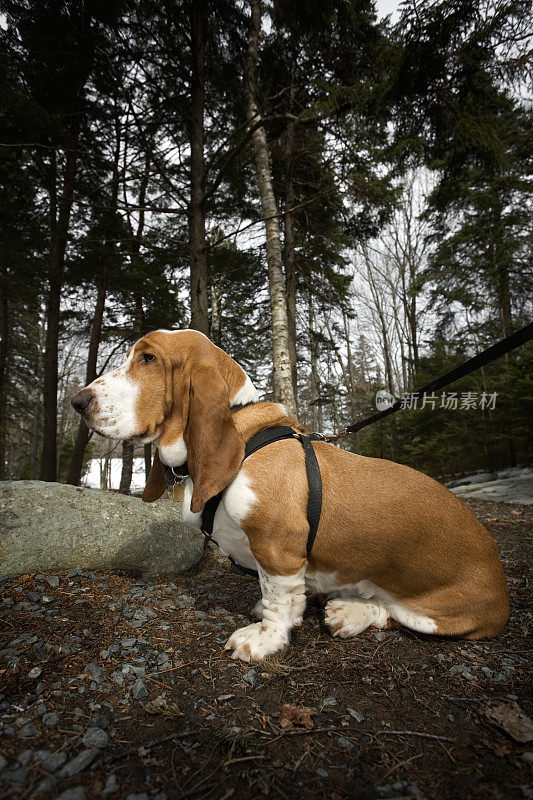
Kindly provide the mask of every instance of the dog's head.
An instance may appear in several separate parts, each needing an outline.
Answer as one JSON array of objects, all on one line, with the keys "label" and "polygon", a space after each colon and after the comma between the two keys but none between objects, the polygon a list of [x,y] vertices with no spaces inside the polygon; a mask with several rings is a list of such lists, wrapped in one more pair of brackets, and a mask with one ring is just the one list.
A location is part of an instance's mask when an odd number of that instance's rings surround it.
[{"label": "dog's head", "polygon": [[237,472],[244,456],[244,444],[234,425],[230,406],[257,401],[257,393],[250,380],[240,366],[202,334],[192,330],[177,331],[155,331],[140,339],[129,351],[125,362],[116,369],[98,378],[72,398],[72,405],[83,417],[91,429],[103,436],[114,439],[134,439],[142,443],[156,442],[158,449],[143,495],[143,500],[152,501],[161,496],[165,489],[163,464],[178,467],[186,462],[194,485],[191,507],[192,512],[199,511],[205,502],[228,485]]}]

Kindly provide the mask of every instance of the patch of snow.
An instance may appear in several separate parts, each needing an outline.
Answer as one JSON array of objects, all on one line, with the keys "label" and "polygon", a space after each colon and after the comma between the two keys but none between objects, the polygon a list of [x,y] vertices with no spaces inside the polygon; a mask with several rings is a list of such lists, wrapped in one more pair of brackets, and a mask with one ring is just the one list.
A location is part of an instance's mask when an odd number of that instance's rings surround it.
[{"label": "patch of snow", "polygon": [[[143,491],[145,484],[145,480],[144,457],[139,457],[133,459],[133,468],[132,479],[130,489],[131,493]],[[87,487],[100,489],[100,470],[103,465],[103,459],[92,459],[89,463],[89,469],[86,475],[83,479],[81,485]],[[122,458],[111,458],[111,490],[119,490],[122,467]]]}]

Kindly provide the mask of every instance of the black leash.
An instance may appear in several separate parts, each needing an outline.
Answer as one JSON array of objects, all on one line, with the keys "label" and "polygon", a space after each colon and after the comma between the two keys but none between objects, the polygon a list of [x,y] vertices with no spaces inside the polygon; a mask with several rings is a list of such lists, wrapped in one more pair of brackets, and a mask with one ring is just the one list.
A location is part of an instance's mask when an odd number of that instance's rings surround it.
[{"label": "black leash", "polygon": [[415,399],[443,388],[533,339],[533,322],[473,357],[464,363],[417,390],[398,400],[388,408],[345,427],[340,433],[323,438],[328,442],[335,442],[348,434],[352,434],[393,414],[405,407],[406,401],[411,402],[411,408]]},{"label": "black leash", "polygon": [[[307,542],[307,555],[309,559],[320,521],[322,501],[322,484],[321,475],[317,459],[311,441],[324,439],[318,434],[303,435],[288,426],[274,426],[274,427],[262,429],[246,443],[244,460],[260,449],[275,442],[288,439],[297,439],[303,447],[305,455],[305,460],[309,491],[307,510],[307,517],[309,525],[309,530]],[[206,502],[202,513],[201,530],[207,540],[218,544],[212,535],[215,516],[224,490]],[[241,575],[248,575],[258,578],[257,571],[240,565],[229,555],[232,570]]]}]

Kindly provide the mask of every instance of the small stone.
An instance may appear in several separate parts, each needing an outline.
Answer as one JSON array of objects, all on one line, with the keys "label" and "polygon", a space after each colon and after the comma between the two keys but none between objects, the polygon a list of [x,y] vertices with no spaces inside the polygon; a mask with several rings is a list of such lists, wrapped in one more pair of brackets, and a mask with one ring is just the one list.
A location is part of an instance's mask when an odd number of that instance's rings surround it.
[{"label": "small stone", "polygon": [[44,580],[48,583],[48,585],[54,588],[58,587],[60,583],[59,577],[57,576],[45,576]]},{"label": "small stone", "polygon": [[85,667],[84,672],[90,674],[90,675],[96,683],[100,683],[103,680],[104,674],[103,668],[93,663],[90,663]]},{"label": "small stone", "polygon": [[251,686],[256,686],[259,680],[259,677],[256,671],[252,668],[245,673],[242,677],[244,682],[245,682]]},{"label": "small stone", "polygon": [[32,750],[28,749],[19,754],[17,761],[20,765],[24,767],[28,765],[32,760],[34,755]]},{"label": "small stone", "polygon": [[8,763],[8,762],[5,757],[1,754],[0,755],[0,772],[5,769]]},{"label": "small stone", "polygon": [[24,784],[28,779],[28,771],[22,767],[20,768],[7,769],[3,771],[2,776],[3,780],[14,783],[19,784]]},{"label": "small stone", "polygon": [[85,800],[86,796],[85,790],[82,786],[78,786],[69,788],[62,792],[57,798],[57,800]]},{"label": "small stone", "polygon": [[36,695],[39,696],[45,691],[45,686],[43,682],[39,682],[36,687]]},{"label": "small stone", "polygon": [[337,701],[334,697],[330,696],[326,698],[325,698],[323,702],[323,706],[333,706],[337,705]]},{"label": "small stone", "polygon": [[219,696],[218,695],[218,700],[221,701],[227,701],[235,697],[235,695],[233,694],[223,694]]},{"label": "small stone", "polygon": [[22,727],[18,733],[18,738],[24,739],[28,738],[32,738],[34,736],[38,733],[37,729],[32,723],[28,723]]},{"label": "small stone", "polygon": [[[533,752],[529,751],[527,751],[522,754],[522,758],[533,767]],[[1,770],[1,766],[0,764],[0,768]]]},{"label": "small stone", "polygon": [[78,774],[87,768],[98,755],[98,750],[95,748],[89,748],[82,751],[62,768],[60,772],[60,777],[69,777]]},{"label": "small stone", "polygon": [[135,644],[137,640],[136,638],[123,638],[121,641],[121,646],[126,649],[132,648]]},{"label": "small stone", "polygon": [[89,722],[89,726],[103,729],[104,731],[108,729],[109,725],[109,719],[105,715],[101,714],[92,718]]},{"label": "small stone", "polygon": [[329,774],[327,770],[322,768],[318,768],[317,770],[317,774],[321,777],[325,778],[328,777]]},{"label": "small stone", "polygon": [[103,789],[103,795],[114,794],[119,790],[120,786],[116,775],[112,772],[107,778],[105,785]]},{"label": "small stone", "polygon": [[60,718],[58,714],[54,712],[47,712],[42,717],[42,723],[48,727],[52,727],[58,723]]},{"label": "small stone", "polygon": [[148,692],[144,683],[139,677],[133,684],[132,689],[132,693],[135,700],[143,699],[148,696]]},{"label": "small stone", "polygon": [[149,798],[148,794],[143,792],[144,793],[131,793],[124,799],[127,800],[149,800]]},{"label": "small stone", "polygon": [[359,723],[361,723],[365,719],[363,715],[359,712],[351,708],[347,707],[348,714]]},{"label": "small stone", "polygon": [[87,747],[105,748],[108,743],[109,737],[105,730],[98,727],[89,727],[81,741]]},{"label": "small stone", "polygon": [[32,668],[28,674],[29,679],[34,679],[39,677],[40,676],[42,672],[42,668],[39,666],[35,666],[37,667]]},{"label": "small stone", "polygon": [[67,755],[65,751],[61,751],[51,755],[43,761],[41,765],[46,771],[51,772],[55,772],[63,766],[67,760]]},{"label": "small stone", "polygon": [[53,789],[57,782],[53,776],[49,775],[44,778],[37,786],[35,790],[37,794],[43,793],[44,794],[49,792]]}]

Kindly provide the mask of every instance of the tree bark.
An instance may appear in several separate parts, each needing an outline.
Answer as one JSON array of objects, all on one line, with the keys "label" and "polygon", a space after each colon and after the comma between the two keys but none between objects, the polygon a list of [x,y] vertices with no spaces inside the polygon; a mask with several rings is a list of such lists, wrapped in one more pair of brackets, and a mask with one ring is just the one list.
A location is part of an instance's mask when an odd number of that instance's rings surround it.
[{"label": "tree bark", "polygon": [[[273,379],[275,400],[284,404],[289,414],[296,415],[296,404],[292,381],[289,338],[289,328],[280,239],[278,212],[273,188],[266,132],[264,126],[259,126],[251,133],[255,164],[256,181],[260,196],[262,213],[265,220],[266,246],[272,325],[273,353]],[[261,22],[261,13],[260,0],[250,0],[251,15],[248,39],[248,50],[245,62],[244,86],[247,122],[249,130],[261,119],[256,100],[256,68]]]},{"label": "tree bark", "polygon": [[[43,396],[43,408],[44,420],[40,478],[45,481],[55,481],[57,477],[57,393],[58,371],[58,350],[60,319],[60,304],[67,240],[72,207],[77,166],[77,151],[79,128],[79,117],[75,115],[70,128],[65,156],[65,172],[61,197],[59,203],[57,220],[52,212],[51,226],[50,269],[48,285],[47,308],[46,314],[47,324],[44,359]],[[51,209],[55,203],[52,197]]]},{"label": "tree bark", "polygon": [[[108,284],[109,266],[114,252],[113,237],[118,200],[119,177],[120,141],[120,130],[117,122],[112,176],[111,193],[107,215],[103,258],[100,265],[100,270],[97,285],[97,294],[90,336],[85,380],[87,385],[97,378],[97,363]],[[89,429],[82,419],[79,426],[66,482],[73,485],[79,485],[83,466],[83,458],[90,434]]]},{"label": "tree bark", "polygon": [[286,290],[288,325],[288,341],[293,393],[297,406],[298,398],[297,368],[296,329],[296,283],[294,214],[292,210],[294,205],[293,159],[294,145],[294,123],[290,122],[287,128],[284,152],[285,156],[285,202],[284,225],[285,232],[284,243],[286,277],[285,282]]},{"label": "tree bark", "polygon": [[7,279],[2,278],[0,285],[0,480],[6,480],[6,448],[7,426],[7,409],[8,363],[9,341],[9,317],[8,294]]},{"label": "tree bark", "polygon": [[204,143],[206,17],[206,4],[201,0],[193,0],[190,15],[192,58],[191,81],[191,109],[189,125],[189,134],[191,153],[190,176],[190,199],[188,214],[190,260],[190,281],[191,327],[209,336],[207,261],[206,256],[205,225],[205,207],[204,198],[206,173],[205,168]]},{"label": "tree bark", "polygon": [[128,495],[130,493],[130,489],[133,471],[134,445],[131,441],[124,441],[122,445],[122,467],[120,484],[119,489],[119,493]]}]

